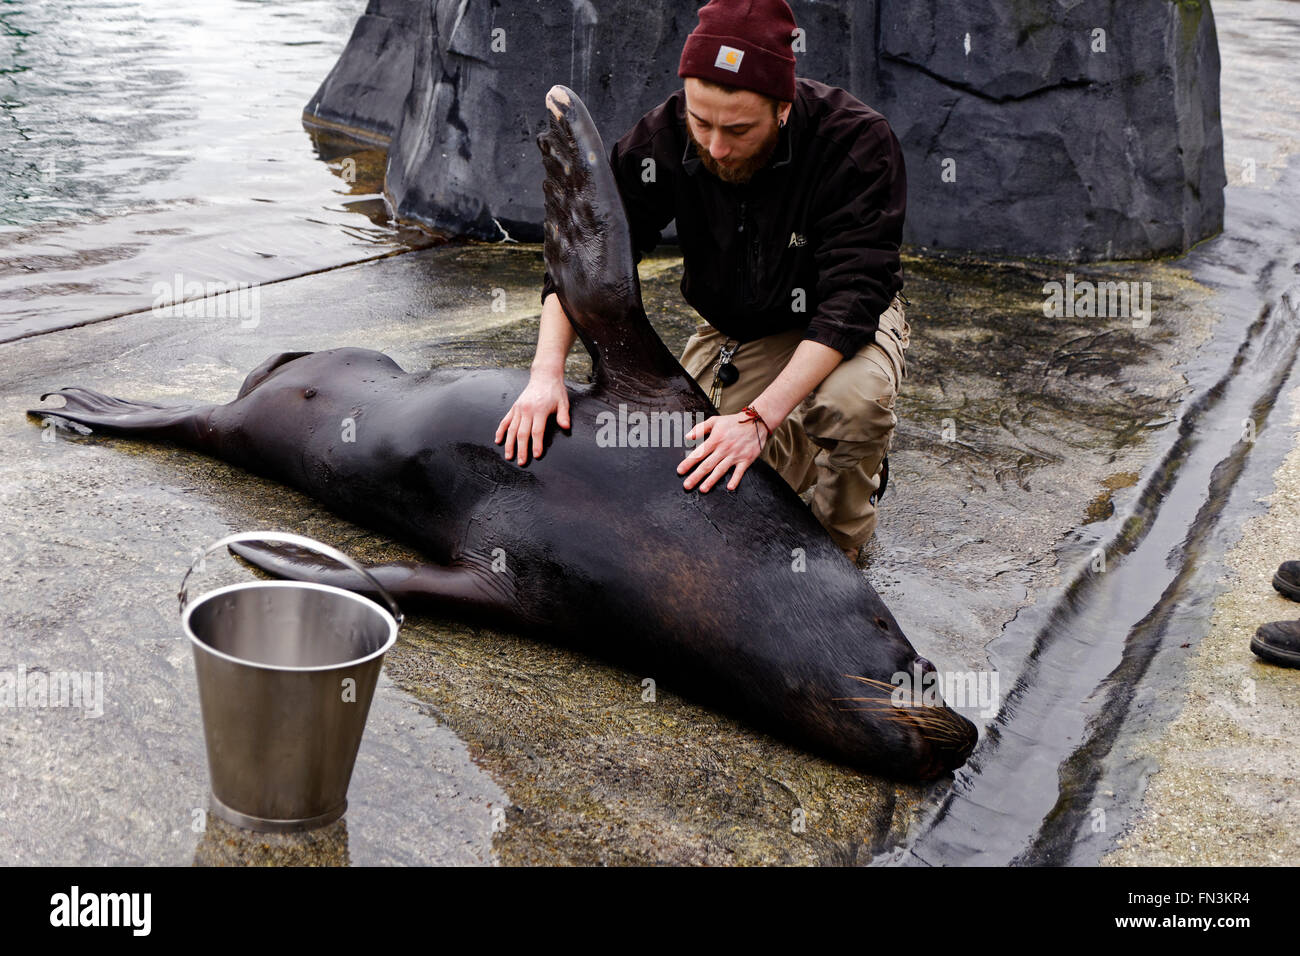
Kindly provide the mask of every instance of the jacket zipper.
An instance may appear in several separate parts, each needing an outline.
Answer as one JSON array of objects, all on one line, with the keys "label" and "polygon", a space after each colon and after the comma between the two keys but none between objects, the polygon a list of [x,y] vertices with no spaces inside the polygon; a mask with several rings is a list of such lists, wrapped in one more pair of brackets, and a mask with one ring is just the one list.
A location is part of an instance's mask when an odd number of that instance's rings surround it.
[{"label": "jacket zipper", "polygon": [[750,264],[752,244],[745,235],[746,209],[746,200],[741,200],[740,205],[738,230],[742,247],[741,264],[741,279],[742,301],[747,305],[752,303],[753,297],[751,286],[751,275]]}]

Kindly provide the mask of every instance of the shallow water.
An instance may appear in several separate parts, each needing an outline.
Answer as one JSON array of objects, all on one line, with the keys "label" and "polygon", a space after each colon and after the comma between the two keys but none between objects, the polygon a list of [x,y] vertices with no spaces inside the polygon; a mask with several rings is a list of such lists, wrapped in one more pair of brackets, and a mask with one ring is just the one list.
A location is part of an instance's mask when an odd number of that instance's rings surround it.
[{"label": "shallow water", "polygon": [[378,150],[325,161],[299,120],[303,108],[338,56],[364,3],[306,0],[290,3],[249,0],[120,0],[87,4],[61,0],[10,0],[0,13],[0,340],[149,308],[160,294],[154,284],[216,283],[223,287],[268,282],[426,244],[422,235],[390,227],[381,198],[383,153]]}]

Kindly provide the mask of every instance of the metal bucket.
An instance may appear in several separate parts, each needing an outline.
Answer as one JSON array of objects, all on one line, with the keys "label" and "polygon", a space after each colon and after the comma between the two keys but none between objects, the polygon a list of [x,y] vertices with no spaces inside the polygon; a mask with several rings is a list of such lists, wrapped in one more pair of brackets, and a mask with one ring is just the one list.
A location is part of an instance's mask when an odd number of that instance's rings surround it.
[{"label": "metal bucket", "polygon": [[[384,654],[394,644],[403,616],[391,596],[368,571],[337,550],[304,537],[274,531],[231,535],[210,545],[185,574],[179,594],[183,627],[192,643],[212,788],[211,812],[232,824],[258,831],[293,831],[317,828],[337,820],[347,810],[346,794]],[[187,580],[210,553],[235,542],[286,542],[331,558],[365,576],[384,599],[392,613],[365,597],[337,587],[292,581],[257,581],[220,588],[188,602]]]}]

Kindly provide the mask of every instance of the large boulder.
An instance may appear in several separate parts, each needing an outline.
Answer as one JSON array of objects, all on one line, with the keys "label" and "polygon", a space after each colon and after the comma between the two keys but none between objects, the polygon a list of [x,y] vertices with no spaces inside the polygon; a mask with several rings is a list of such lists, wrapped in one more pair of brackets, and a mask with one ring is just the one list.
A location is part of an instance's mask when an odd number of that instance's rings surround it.
[{"label": "large boulder", "polygon": [[407,0],[369,0],[365,13],[360,17],[342,54],[304,110],[303,119],[310,129],[344,134],[368,145],[388,146],[400,126],[403,106],[413,82],[414,42],[423,4]]},{"label": "large boulder", "polygon": [[[907,154],[909,197],[905,242],[929,247],[1074,260],[1178,254],[1222,228],[1224,184],[1217,42],[1209,0],[846,0],[840,3],[791,0],[803,36],[796,50],[799,74],[846,88],[888,117]],[[585,0],[498,4],[490,0],[372,0],[344,54],[306,110],[307,122],[354,128],[390,147],[385,190],[397,216],[449,234],[537,241],[541,238],[543,170],[534,138],[545,124],[544,94],[556,82],[580,94],[610,144],[682,82],[675,74],[682,43],[697,21],[698,0],[593,3]]]},{"label": "large boulder", "polygon": [[1179,253],[1222,228],[1225,178],[1219,99],[1218,45],[1208,1],[1132,0],[882,0],[874,96],[904,145],[909,171],[908,241],[931,246],[1068,259],[1133,258]]}]

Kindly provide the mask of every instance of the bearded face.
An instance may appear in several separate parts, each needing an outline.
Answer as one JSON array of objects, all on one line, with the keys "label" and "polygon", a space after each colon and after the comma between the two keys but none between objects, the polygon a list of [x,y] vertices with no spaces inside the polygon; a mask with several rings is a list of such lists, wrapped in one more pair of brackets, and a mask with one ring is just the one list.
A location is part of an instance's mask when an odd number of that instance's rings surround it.
[{"label": "bearded face", "polygon": [[686,126],[704,168],[721,180],[728,183],[741,183],[748,182],[756,172],[767,164],[779,141],[779,128],[774,120],[767,136],[758,144],[754,153],[746,158],[737,158],[737,154],[734,150],[724,162],[715,159],[695,135],[690,122]]},{"label": "bearded face", "polygon": [[687,104],[687,130],[702,164],[708,172],[727,183],[745,183],[768,163],[779,142],[779,119],[784,105],[748,90],[724,91],[721,87],[700,83],[695,77],[687,77],[685,85]]}]

